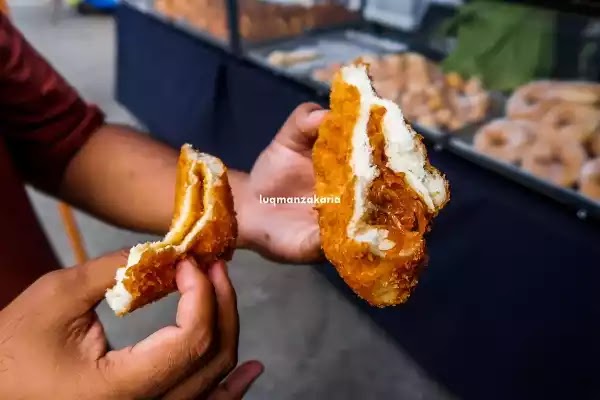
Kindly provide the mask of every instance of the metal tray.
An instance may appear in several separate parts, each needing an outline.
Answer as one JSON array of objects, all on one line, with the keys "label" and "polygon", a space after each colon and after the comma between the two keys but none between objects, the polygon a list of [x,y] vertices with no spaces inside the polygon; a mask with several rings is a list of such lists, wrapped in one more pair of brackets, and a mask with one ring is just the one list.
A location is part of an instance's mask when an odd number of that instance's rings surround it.
[{"label": "metal tray", "polygon": [[491,170],[505,177],[552,199],[573,209],[579,219],[592,218],[600,221],[600,203],[590,199],[573,190],[556,186],[531,174],[517,166],[509,164],[490,158],[475,150],[471,145],[459,140],[450,140],[448,149],[452,152],[478,165]]},{"label": "metal tray", "polygon": [[450,140],[459,140],[471,145],[473,141],[476,132],[483,126],[494,119],[504,117],[505,113],[504,111],[506,102],[506,96],[499,92],[490,91],[490,107],[486,116],[482,121],[468,125],[461,129],[453,132],[448,132]]},{"label": "metal tray", "polygon": [[[367,32],[362,32],[356,29],[345,29],[323,32],[316,32],[311,34],[248,49],[248,54],[252,57],[261,59],[273,69],[277,69],[289,74],[310,78],[311,74],[315,69],[334,63],[345,63],[365,54],[381,55],[405,51],[408,46],[404,43],[380,38]],[[286,67],[272,66],[267,60],[272,51],[295,51],[297,50],[314,50],[320,54],[320,58]]]},{"label": "metal tray", "polygon": [[492,105],[490,113],[490,119],[449,134],[448,143],[448,148],[452,151],[475,163],[500,174],[518,183],[526,186],[538,192],[572,208],[576,211],[578,217],[584,219],[588,217],[600,219],[600,203],[583,195],[574,189],[559,187],[532,174],[518,166],[507,163],[493,158],[476,150],[473,146],[474,136],[478,129],[494,118],[500,118],[505,116],[504,109],[507,97],[500,93],[492,93]]}]

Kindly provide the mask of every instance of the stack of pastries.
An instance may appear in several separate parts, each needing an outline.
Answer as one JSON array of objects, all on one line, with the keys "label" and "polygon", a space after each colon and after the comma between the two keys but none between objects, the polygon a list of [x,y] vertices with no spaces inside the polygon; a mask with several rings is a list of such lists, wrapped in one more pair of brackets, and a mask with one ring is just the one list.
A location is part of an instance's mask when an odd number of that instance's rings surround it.
[{"label": "stack of pastries", "polygon": [[600,200],[600,84],[581,82],[553,81],[546,80],[531,82],[517,89],[508,100],[506,107],[506,117],[492,121],[480,128],[475,135],[474,145],[477,150],[497,159],[520,166],[532,174],[561,187],[576,188],[583,194],[593,199]]},{"label": "stack of pastries", "polygon": [[[241,36],[244,40],[255,42],[284,37],[298,35],[305,31],[318,27],[339,24],[357,18],[356,14],[342,5],[329,2],[308,7],[300,5],[288,5],[256,0],[238,0],[239,26]],[[216,37],[225,40],[228,36],[228,22],[226,2],[222,0],[157,0],[155,7],[161,12],[171,17],[185,19],[196,27],[207,32]]]},{"label": "stack of pastries", "polygon": [[[490,95],[482,86],[479,80],[474,78],[466,80],[456,73],[444,74],[438,66],[420,54],[412,53],[402,53],[379,56],[365,55],[361,59],[370,66],[370,73],[375,89],[380,96],[393,101],[400,105],[406,118],[411,121],[430,128],[456,131],[470,124],[482,121],[486,117],[490,104]],[[340,68],[341,64],[333,64],[326,67],[314,70],[312,76],[314,80],[330,83],[334,75]]]}]

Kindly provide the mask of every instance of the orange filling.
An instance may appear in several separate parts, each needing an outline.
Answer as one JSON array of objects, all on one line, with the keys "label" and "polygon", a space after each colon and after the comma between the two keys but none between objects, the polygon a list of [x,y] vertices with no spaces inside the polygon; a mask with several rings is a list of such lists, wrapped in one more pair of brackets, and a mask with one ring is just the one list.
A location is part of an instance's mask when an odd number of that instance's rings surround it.
[{"label": "orange filling", "polygon": [[388,239],[394,242],[398,248],[410,253],[412,249],[419,248],[421,239],[428,226],[429,214],[424,203],[406,182],[403,173],[395,174],[387,165],[387,157],[385,153],[385,141],[382,124],[386,109],[380,106],[372,106],[367,129],[372,151],[373,162],[380,172],[372,183],[367,196],[368,201],[372,206],[365,215],[365,222],[375,227],[388,230]]}]

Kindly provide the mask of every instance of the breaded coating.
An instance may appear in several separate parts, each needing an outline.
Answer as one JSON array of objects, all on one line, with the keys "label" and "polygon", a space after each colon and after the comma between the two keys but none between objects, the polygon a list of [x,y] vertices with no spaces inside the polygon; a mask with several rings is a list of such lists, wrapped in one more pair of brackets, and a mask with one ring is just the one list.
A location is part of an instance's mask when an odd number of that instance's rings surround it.
[{"label": "breaded coating", "polygon": [[117,315],[123,315],[163,297],[176,290],[176,263],[184,257],[193,256],[199,264],[206,264],[221,260],[231,260],[237,237],[237,225],[231,189],[228,182],[227,169],[218,158],[194,150],[191,146],[186,144],[181,149],[177,171],[174,215],[171,223],[170,230],[162,241],[139,244],[130,250],[127,265],[117,271],[115,286],[107,291],[106,298],[109,305]]},{"label": "breaded coating", "polygon": [[396,103],[378,98],[368,78],[368,65],[358,62],[341,69],[334,77],[330,98],[330,113],[319,129],[319,135],[312,152],[316,178],[316,192],[319,197],[340,197],[340,203],[320,202],[317,206],[323,251],[326,256],[353,291],[372,305],[381,307],[405,303],[418,281],[418,273],[427,261],[425,238],[433,218],[449,199],[449,186],[442,174],[429,163],[422,138],[408,125]]}]

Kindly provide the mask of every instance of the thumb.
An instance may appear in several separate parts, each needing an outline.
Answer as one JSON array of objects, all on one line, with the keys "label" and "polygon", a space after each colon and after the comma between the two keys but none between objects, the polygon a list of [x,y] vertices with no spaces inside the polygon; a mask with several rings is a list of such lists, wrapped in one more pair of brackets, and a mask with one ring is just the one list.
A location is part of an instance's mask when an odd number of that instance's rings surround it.
[{"label": "thumb", "polygon": [[321,244],[320,231],[318,226],[311,226],[310,230],[307,231],[303,239],[299,243],[297,259],[296,261],[300,263],[307,263],[317,261],[321,261],[323,258],[323,254],[321,248]]},{"label": "thumb", "polygon": [[235,400],[242,399],[245,394],[257,378],[261,375],[264,370],[264,366],[259,361],[248,361],[238,367],[208,396],[207,400]]},{"label": "thumb", "polygon": [[295,109],[285,122],[276,136],[275,141],[293,151],[300,153],[310,153],[318,134],[317,130],[326,115],[327,111],[321,108],[318,104],[312,103],[303,103]]},{"label": "thumb", "polygon": [[85,313],[98,304],[104,297],[106,290],[114,285],[116,272],[118,268],[125,266],[127,262],[128,250],[122,250],[117,252],[111,253],[88,261],[79,265],[61,270],[62,276],[58,285],[63,287],[64,292],[69,296],[61,296],[66,304],[61,305],[75,313]]}]

